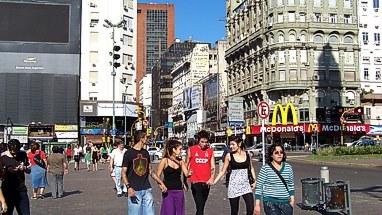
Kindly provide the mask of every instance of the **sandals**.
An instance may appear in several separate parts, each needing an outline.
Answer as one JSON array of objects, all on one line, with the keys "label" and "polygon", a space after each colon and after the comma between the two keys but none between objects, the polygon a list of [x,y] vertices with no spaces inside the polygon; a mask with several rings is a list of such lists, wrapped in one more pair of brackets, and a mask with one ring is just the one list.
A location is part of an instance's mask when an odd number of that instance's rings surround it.
[{"label": "sandals", "polygon": [[38,197],[36,196],[32,196],[31,199],[34,200],[38,199]]},{"label": "sandals", "polygon": [[44,199],[44,198],[43,194],[39,194],[38,198],[40,199]]}]

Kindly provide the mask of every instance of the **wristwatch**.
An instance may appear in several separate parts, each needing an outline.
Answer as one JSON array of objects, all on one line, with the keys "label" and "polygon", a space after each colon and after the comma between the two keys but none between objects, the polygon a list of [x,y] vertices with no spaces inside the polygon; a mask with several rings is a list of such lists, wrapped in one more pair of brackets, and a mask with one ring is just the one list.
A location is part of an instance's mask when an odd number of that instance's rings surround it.
[{"label": "wristwatch", "polygon": [[131,188],[129,184],[126,185],[128,191],[129,188]]}]

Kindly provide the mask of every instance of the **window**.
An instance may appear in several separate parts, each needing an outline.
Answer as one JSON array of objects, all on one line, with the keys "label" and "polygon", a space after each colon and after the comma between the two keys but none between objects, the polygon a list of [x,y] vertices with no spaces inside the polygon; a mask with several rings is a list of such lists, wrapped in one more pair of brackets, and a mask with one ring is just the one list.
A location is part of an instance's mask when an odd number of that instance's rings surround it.
[{"label": "window", "polygon": [[315,35],[314,38],[314,42],[319,43],[325,42],[323,40],[323,37],[320,35]]},{"label": "window", "polygon": [[90,63],[94,63],[92,64],[98,63],[98,52],[94,51],[91,51],[90,54]]},{"label": "window", "polygon": [[124,16],[124,20],[126,24],[126,26],[128,29],[133,28],[133,18],[132,17]]},{"label": "window", "polygon": [[376,80],[381,80],[381,69],[380,68],[376,68],[376,78],[375,76]]},{"label": "window", "polygon": [[[285,63],[285,51],[278,51],[279,63],[281,64]],[[285,72],[284,73],[285,75]]]},{"label": "window", "polygon": [[329,7],[332,8],[336,7],[336,0],[329,0]]},{"label": "window", "polygon": [[89,74],[89,82],[92,83],[98,83],[98,72],[96,71],[90,71]]},{"label": "window", "polygon": [[296,50],[289,50],[289,62],[292,63],[296,63]]},{"label": "window", "polygon": [[282,6],[283,4],[283,0],[277,0],[278,3],[277,4],[278,6]]},{"label": "window", "polygon": [[380,33],[374,33],[374,40],[376,44],[379,43],[380,43]]},{"label": "window", "polygon": [[353,43],[353,39],[351,37],[347,36],[344,38],[344,43],[347,44],[352,44]]},{"label": "window", "polygon": [[98,43],[98,32],[90,32],[90,43]]},{"label": "window", "polygon": [[368,56],[363,56],[362,59],[363,62],[365,62],[369,63],[370,61],[370,57]]},{"label": "window", "polygon": [[362,32],[363,43],[366,44],[367,44],[369,39],[368,38],[368,32]]},{"label": "window", "polygon": [[295,0],[288,0],[288,5],[294,5],[295,4]]},{"label": "window", "polygon": [[351,16],[352,15],[345,14],[344,17],[344,23],[348,24],[352,23]]},{"label": "window", "polygon": [[295,22],[295,12],[289,12],[288,21],[291,22]]},{"label": "window", "polygon": [[90,92],[89,95],[89,100],[92,101],[97,101],[97,94],[99,93],[94,92]]},{"label": "window", "polygon": [[280,70],[280,81],[285,81],[285,71],[284,70]]},{"label": "window", "polygon": [[301,54],[300,58],[302,63],[306,63],[307,61],[307,50],[303,49],[304,50],[300,50],[300,56]]},{"label": "window", "polygon": [[296,42],[296,38],[295,34],[290,34],[289,37],[289,41],[292,42]]},{"label": "window", "polygon": [[123,36],[123,45],[132,46],[133,44],[133,37],[132,36],[124,35]]},{"label": "window", "polygon": [[277,42],[283,43],[284,41],[284,35],[280,34],[279,37],[279,41]]},{"label": "window", "polygon": [[330,36],[329,41],[329,43],[333,44],[337,44],[338,42],[338,40],[336,36]]},{"label": "window", "polygon": [[290,72],[289,77],[292,82],[293,81],[297,80],[297,70],[289,70],[289,74]]},{"label": "window", "polygon": [[300,5],[305,5],[305,0],[300,0],[299,3],[300,1]]},{"label": "window", "polygon": [[315,13],[314,17],[314,21],[317,22],[321,22],[322,18],[322,14],[320,13]]},{"label": "window", "polygon": [[321,0],[314,0],[314,7],[321,7]]},{"label": "window", "polygon": [[364,78],[365,80],[369,80],[369,72],[368,68],[364,68]]},{"label": "window", "polygon": [[344,0],[344,7],[347,8],[351,8],[351,0]]},{"label": "window", "polygon": [[281,23],[283,22],[283,13],[279,13],[278,16],[278,22]]},{"label": "window", "polygon": [[373,0],[373,8],[379,8],[379,1],[381,0]]},{"label": "window", "polygon": [[337,15],[335,14],[329,14],[329,22],[332,23],[337,23]]},{"label": "window", "polygon": [[306,22],[306,18],[305,13],[301,13],[300,16],[300,22]]},{"label": "window", "polygon": [[306,35],[304,34],[303,33],[300,37],[300,41],[302,42],[306,42]]}]

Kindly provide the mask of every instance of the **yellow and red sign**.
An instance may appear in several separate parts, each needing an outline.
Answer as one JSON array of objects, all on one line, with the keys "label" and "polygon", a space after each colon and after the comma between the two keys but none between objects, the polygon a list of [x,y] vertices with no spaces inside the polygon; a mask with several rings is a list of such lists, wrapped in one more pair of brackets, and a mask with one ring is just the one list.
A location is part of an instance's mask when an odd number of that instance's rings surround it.
[{"label": "yellow and red sign", "polygon": [[276,126],[277,122],[277,114],[280,109],[281,115],[281,124],[283,125],[287,125],[288,123],[288,111],[290,110],[292,114],[292,119],[293,125],[298,125],[298,121],[296,109],[292,103],[287,103],[287,104],[284,109],[284,107],[280,104],[277,104],[274,108],[273,114],[272,117],[272,126]]},{"label": "yellow and red sign", "polygon": [[[300,133],[302,134],[303,132],[310,133],[318,132],[323,133],[327,133],[340,132],[342,131],[346,133],[362,133],[366,132],[366,133],[370,131],[370,125],[368,124],[363,124],[359,123],[349,124],[345,125],[347,129],[342,129],[342,126],[339,124],[305,124],[299,123],[301,124],[293,125],[292,124],[286,125],[279,125],[281,124],[274,126],[266,125],[264,129],[265,133]],[[251,134],[261,134],[262,130],[261,125],[257,125],[255,126],[251,126]]]}]

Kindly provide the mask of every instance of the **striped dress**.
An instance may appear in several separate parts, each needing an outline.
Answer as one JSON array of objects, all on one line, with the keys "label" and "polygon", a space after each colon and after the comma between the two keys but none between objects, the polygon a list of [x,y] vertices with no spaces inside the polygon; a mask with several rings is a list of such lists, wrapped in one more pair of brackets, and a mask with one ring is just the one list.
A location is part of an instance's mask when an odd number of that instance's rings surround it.
[{"label": "striped dress", "polygon": [[271,167],[267,163],[262,167],[258,176],[256,185],[255,194],[255,199],[261,199],[262,194],[264,203],[268,201],[279,202],[287,202],[291,201],[289,197],[295,195],[294,182],[293,171],[291,165],[287,163],[283,162],[282,167],[279,172],[283,177],[288,187],[289,193],[285,186],[281,180]]}]

